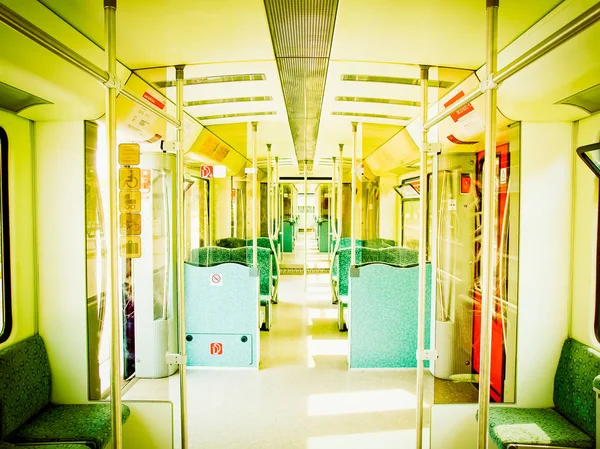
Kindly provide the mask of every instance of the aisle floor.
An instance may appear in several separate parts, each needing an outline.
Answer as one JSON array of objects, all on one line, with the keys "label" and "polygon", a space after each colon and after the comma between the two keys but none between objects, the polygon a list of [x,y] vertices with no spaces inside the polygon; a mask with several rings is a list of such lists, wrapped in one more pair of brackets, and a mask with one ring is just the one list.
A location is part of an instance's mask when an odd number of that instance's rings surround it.
[{"label": "aisle floor", "polygon": [[[271,332],[261,332],[261,362],[259,371],[239,370],[208,370],[188,369],[189,449],[259,449],[281,449],[286,448],[309,449],[361,448],[380,449],[414,447],[415,439],[416,376],[414,370],[394,371],[347,371],[348,334],[337,331],[337,308],[332,305],[328,275],[308,275],[306,289],[304,276],[281,276],[279,304],[273,306],[274,314]],[[138,381],[127,394],[128,399],[142,398],[144,390],[159,391],[162,386],[172,401],[178,393],[177,376],[173,376],[166,386],[167,380]],[[426,391],[427,404],[431,404],[433,379],[427,374]],[[425,415],[425,442],[429,436],[427,409]]]}]

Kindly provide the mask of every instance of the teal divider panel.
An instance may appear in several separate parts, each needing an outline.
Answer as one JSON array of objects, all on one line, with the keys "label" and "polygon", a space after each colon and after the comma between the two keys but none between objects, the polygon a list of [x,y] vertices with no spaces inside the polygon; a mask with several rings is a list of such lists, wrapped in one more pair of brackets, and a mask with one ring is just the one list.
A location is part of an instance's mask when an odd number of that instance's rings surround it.
[{"label": "teal divider panel", "polygon": [[283,252],[293,252],[294,242],[294,225],[288,221],[284,221],[282,229],[283,229]]},{"label": "teal divider panel", "polygon": [[208,247],[204,247],[192,249],[191,254],[190,263],[202,266],[210,266],[231,261],[230,254],[230,249],[216,246],[210,246]]},{"label": "teal divider panel", "polygon": [[[376,263],[359,267],[359,277],[350,277],[349,332],[349,368],[416,368],[418,305],[418,289],[419,267],[405,268]],[[431,301],[431,264],[426,264],[426,311],[425,350],[430,347]]]},{"label": "teal divider panel", "polygon": [[213,267],[202,267],[185,263],[184,270],[186,317],[186,334],[187,366],[229,367],[258,367],[259,359],[259,293],[258,277],[252,276],[253,268],[236,263],[226,263]]},{"label": "teal divider panel", "polygon": [[323,220],[318,223],[318,240],[319,252],[329,252],[329,220]]}]

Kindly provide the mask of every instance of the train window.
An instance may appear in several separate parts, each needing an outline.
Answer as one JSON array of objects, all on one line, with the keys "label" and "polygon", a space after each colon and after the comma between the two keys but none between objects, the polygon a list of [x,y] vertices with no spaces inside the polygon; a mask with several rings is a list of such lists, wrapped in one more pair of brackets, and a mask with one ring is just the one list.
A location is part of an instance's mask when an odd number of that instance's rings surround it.
[{"label": "train window", "polygon": [[0,227],[0,280],[2,288],[2,298],[0,302],[0,342],[6,341],[10,335],[12,328],[10,266],[9,224],[8,207],[8,137],[4,129],[0,127],[0,148],[1,152],[0,157],[0,212],[2,219]]},{"label": "train window", "polygon": [[[600,178],[600,143],[596,143],[590,145],[582,146],[577,149],[577,153],[588,167],[593,171],[596,176]],[[600,203],[599,201],[598,210],[598,214],[597,249],[596,274],[596,302],[594,326],[596,337],[600,342]]]}]

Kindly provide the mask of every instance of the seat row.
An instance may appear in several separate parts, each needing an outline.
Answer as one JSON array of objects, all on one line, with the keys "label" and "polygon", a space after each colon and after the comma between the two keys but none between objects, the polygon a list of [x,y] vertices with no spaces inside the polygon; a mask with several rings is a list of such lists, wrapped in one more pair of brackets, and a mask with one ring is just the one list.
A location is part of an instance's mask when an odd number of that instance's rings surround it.
[{"label": "seat row", "polygon": [[[103,449],[109,444],[111,437],[111,408],[109,403],[68,404],[55,404],[50,401],[51,393],[51,379],[50,366],[45,346],[42,338],[37,334],[0,351],[0,428],[0,449],[6,449],[24,446],[37,449]],[[131,410],[123,404],[122,411],[123,424],[127,421]]]}]

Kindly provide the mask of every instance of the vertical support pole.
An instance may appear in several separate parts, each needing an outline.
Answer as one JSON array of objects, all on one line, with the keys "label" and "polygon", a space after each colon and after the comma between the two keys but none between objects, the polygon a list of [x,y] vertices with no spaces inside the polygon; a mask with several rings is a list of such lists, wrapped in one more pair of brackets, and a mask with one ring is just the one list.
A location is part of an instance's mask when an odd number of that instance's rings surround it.
[{"label": "vertical support pole", "polygon": [[111,377],[110,384],[111,390],[111,415],[112,445],[114,449],[122,449],[121,375],[121,323],[122,319],[118,270],[119,247],[118,236],[118,182],[117,178],[116,105],[117,90],[116,85],[116,12],[117,4],[116,0],[104,0],[105,37],[106,43],[107,71],[112,83],[107,85],[106,96],[106,123],[109,160],[109,174],[110,194],[109,198],[110,206],[110,244],[109,248],[110,260],[111,304]]},{"label": "vertical support pole", "polygon": [[179,328],[178,336],[179,352],[184,363],[179,364],[180,398],[181,449],[187,449],[188,445],[187,422],[186,371],[186,340],[185,317],[184,284],[184,237],[185,233],[184,224],[185,211],[184,200],[184,150],[183,146],[184,136],[184,96],[183,92],[184,80],[184,66],[176,66],[176,76],[177,118],[180,124],[177,130],[177,152],[176,156],[177,168],[176,174],[177,180],[177,230],[179,238],[176,239],[177,243],[177,296]]},{"label": "vertical support pole", "polygon": [[428,88],[429,66],[421,66],[420,82],[422,91],[421,114],[423,129],[420,156],[420,228],[419,251],[419,277],[418,300],[418,329],[417,352],[417,383],[416,387],[417,393],[416,426],[416,441],[417,449],[423,449],[423,417],[424,385],[424,362],[423,358],[425,337],[425,320],[426,286],[427,219],[428,186],[427,181],[427,160],[428,138],[427,131],[424,126],[427,121],[428,113]]},{"label": "vertical support pole", "polygon": [[[435,153],[432,157],[432,167],[431,206],[432,210],[431,217],[431,250],[430,257],[432,269],[431,287],[431,323],[432,335],[430,347],[434,348],[435,342],[435,308],[437,304],[437,279],[438,257],[438,236],[439,182],[439,154]],[[430,360],[430,370],[435,362]]]},{"label": "vertical support pole", "polygon": [[[494,230],[495,214],[494,200],[495,194],[496,142],[496,114],[497,90],[492,85],[488,85],[485,90],[486,108],[485,147],[485,155],[483,184],[483,220],[482,251],[482,271],[481,275],[482,289],[481,324],[480,363],[478,434],[478,449],[488,449],[490,386],[492,323],[495,280]],[[486,83],[490,83],[497,68],[497,41],[499,0],[487,0],[486,6],[487,10],[486,73]]]},{"label": "vertical support pole", "polygon": [[[339,239],[336,220],[337,214],[337,196],[336,191],[337,187],[336,182],[336,175],[337,167],[336,163],[337,159],[334,155],[332,158],[332,175],[331,192],[330,196],[331,202],[330,206],[331,214],[331,222],[332,236],[337,240]],[[333,246],[330,241],[330,254],[333,253]]]},{"label": "vertical support pole", "polygon": [[253,262],[252,261],[254,267],[258,267],[257,240],[257,220],[258,198],[259,193],[257,189],[257,156],[256,152],[257,138],[257,122],[252,122],[252,136],[253,140],[252,151],[252,162],[253,166],[252,173],[252,192],[253,190],[252,218]]},{"label": "vertical support pole", "polygon": [[307,182],[308,162],[305,158],[304,163],[304,280],[305,292],[307,289],[307,254],[308,250],[307,243],[307,220],[308,212],[307,214],[308,206],[308,191]]},{"label": "vertical support pole", "polygon": [[353,153],[352,157],[351,180],[351,249],[351,266],[356,265],[356,253],[355,214],[356,190],[356,164],[357,142],[357,122],[352,122],[353,142]]},{"label": "vertical support pole", "polygon": [[343,189],[343,144],[339,144],[338,172],[338,208],[337,212],[338,216],[338,221],[337,225],[338,229],[338,243],[342,236],[342,227]]},{"label": "vertical support pole", "polygon": [[273,230],[272,215],[272,201],[273,197],[272,186],[271,158],[271,144],[266,144],[267,148],[267,203],[267,219],[268,227],[267,225],[268,233],[268,238],[272,239]]}]

